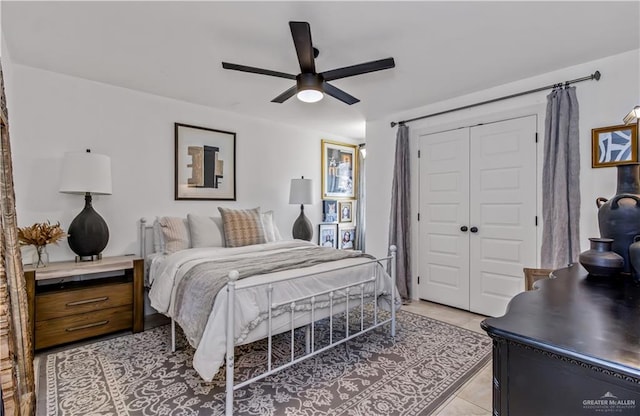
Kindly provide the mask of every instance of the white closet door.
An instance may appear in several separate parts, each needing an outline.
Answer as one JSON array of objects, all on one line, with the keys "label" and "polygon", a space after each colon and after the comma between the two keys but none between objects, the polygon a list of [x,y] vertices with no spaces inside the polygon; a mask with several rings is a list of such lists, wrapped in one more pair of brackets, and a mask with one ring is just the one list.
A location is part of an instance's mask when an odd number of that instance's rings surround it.
[{"label": "white closet door", "polygon": [[497,316],[504,314],[507,304],[513,296],[524,290],[523,266],[536,264],[536,145],[535,140],[536,116],[521,118],[472,127],[470,131],[470,198],[471,202],[470,227],[477,227],[477,232],[470,233],[470,310],[484,315]]},{"label": "white closet door", "polygon": [[469,232],[463,232],[459,228],[469,225],[469,129],[466,128],[439,133],[419,136],[420,155],[419,164],[419,211],[420,215],[419,228],[419,269],[420,283],[418,287],[418,294],[420,298],[464,309],[469,309]]}]

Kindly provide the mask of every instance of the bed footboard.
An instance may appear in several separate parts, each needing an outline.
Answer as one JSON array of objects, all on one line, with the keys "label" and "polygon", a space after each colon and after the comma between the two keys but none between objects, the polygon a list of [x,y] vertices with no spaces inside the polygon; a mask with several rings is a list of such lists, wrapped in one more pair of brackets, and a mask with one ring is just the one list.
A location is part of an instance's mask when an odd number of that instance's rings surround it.
[{"label": "bed footboard", "polygon": [[[390,315],[388,319],[380,320],[376,298],[378,292],[376,276],[320,292],[282,302],[273,302],[273,285],[269,284],[267,289],[269,306],[268,315],[268,347],[267,368],[265,372],[235,385],[234,376],[235,305],[236,283],[240,274],[236,271],[229,272],[229,282],[227,286],[228,298],[226,345],[226,405],[225,414],[229,416],[233,415],[233,403],[235,390],[273,374],[348,341],[353,338],[386,324],[390,324],[390,337],[396,337],[396,309],[395,301],[397,294],[395,282],[396,268],[396,246],[390,246],[391,255],[385,258],[373,260],[371,262],[391,261],[391,302]],[[290,311],[290,338],[291,352],[289,361],[275,366],[272,361],[273,311],[287,307]],[[329,299],[329,339],[328,344],[316,350],[315,344],[316,316],[316,300],[321,297]],[[305,331],[305,354],[296,358],[294,351],[295,345],[294,335],[296,328],[296,305],[305,302],[310,306],[311,319]],[[334,338],[334,301],[337,292],[345,293],[344,302],[344,315],[345,323],[344,336],[339,339]],[[365,328],[365,285],[373,285],[373,322]],[[350,333],[350,310],[359,308],[360,315],[359,330]],[[353,298],[358,299],[358,304],[349,305]],[[347,267],[358,267],[363,265],[345,266]]]}]

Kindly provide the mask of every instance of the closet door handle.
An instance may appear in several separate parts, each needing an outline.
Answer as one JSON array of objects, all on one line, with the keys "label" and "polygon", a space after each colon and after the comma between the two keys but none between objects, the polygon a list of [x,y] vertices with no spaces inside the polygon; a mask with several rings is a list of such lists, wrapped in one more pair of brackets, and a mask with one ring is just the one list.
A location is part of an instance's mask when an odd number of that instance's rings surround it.
[{"label": "closet door handle", "polygon": [[460,226],[460,231],[465,232],[469,231],[468,230],[468,227],[466,226],[462,226],[461,228]]},{"label": "closet door handle", "polygon": [[476,233],[478,232],[478,228],[474,226],[470,228],[470,230],[472,233]]}]

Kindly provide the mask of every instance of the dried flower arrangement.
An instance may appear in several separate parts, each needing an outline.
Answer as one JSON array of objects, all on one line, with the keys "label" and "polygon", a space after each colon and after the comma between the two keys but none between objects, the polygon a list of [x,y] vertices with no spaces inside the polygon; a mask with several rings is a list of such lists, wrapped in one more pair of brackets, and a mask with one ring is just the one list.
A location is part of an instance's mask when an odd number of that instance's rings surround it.
[{"label": "dried flower arrangement", "polygon": [[56,243],[62,239],[66,235],[60,226],[59,222],[53,225],[48,221],[45,223],[36,223],[30,226],[18,228],[18,238],[21,245],[33,245],[37,247],[44,246],[51,243]]}]

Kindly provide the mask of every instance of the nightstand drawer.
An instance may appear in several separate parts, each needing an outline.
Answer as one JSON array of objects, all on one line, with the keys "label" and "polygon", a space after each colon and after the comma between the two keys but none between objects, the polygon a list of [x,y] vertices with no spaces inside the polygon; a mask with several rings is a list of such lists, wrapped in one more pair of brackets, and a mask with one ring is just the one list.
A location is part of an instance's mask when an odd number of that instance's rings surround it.
[{"label": "nightstand drawer", "polygon": [[[36,294],[35,317],[37,322],[100,310],[125,305],[131,305],[133,302],[133,287],[131,282],[125,283],[117,283],[79,289],[63,290],[48,293]],[[131,306],[127,307],[131,312]]]},{"label": "nightstand drawer", "polygon": [[36,322],[35,329],[35,348],[38,349],[91,337],[121,330],[132,328],[132,310],[130,305],[126,305],[117,307],[44,321]]}]

